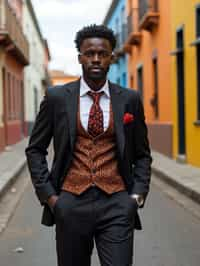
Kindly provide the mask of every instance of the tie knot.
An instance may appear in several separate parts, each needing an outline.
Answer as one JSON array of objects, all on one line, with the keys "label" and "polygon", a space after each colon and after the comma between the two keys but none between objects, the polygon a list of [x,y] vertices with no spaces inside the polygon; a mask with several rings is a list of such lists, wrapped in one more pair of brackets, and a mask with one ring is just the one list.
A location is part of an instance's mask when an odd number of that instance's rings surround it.
[{"label": "tie knot", "polygon": [[92,96],[93,101],[96,103],[98,103],[100,98],[104,93],[103,91],[101,92],[96,92],[88,91],[88,94],[91,98]]}]

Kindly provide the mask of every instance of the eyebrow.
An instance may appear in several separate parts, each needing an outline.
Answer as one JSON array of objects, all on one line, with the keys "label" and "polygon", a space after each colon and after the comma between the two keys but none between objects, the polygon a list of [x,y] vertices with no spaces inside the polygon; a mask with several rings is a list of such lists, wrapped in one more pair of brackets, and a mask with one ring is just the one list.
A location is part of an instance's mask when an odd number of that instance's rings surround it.
[{"label": "eyebrow", "polygon": [[[96,51],[95,48],[89,48],[84,51]],[[108,51],[108,49],[103,48],[101,49],[100,47],[99,51]]]}]

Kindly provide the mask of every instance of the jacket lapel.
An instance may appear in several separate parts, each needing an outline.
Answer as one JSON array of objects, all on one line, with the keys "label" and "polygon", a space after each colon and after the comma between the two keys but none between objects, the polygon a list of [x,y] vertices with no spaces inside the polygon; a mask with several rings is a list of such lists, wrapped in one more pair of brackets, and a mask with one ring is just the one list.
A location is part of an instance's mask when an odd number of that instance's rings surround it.
[{"label": "jacket lapel", "polygon": [[69,127],[70,141],[70,145],[73,150],[75,142],[76,134],[77,117],[78,105],[78,101],[80,93],[80,79],[70,84],[70,86],[66,87],[67,99],[67,106],[68,119]]},{"label": "jacket lapel", "polygon": [[114,84],[113,85],[110,81],[109,83],[109,87],[111,98],[112,107],[113,111],[114,119],[114,124],[116,135],[117,145],[120,155],[121,158],[123,158],[124,153],[125,139],[124,132],[123,117],[125,109],[125,106],[123,100],[122,92],[123,90]]}]

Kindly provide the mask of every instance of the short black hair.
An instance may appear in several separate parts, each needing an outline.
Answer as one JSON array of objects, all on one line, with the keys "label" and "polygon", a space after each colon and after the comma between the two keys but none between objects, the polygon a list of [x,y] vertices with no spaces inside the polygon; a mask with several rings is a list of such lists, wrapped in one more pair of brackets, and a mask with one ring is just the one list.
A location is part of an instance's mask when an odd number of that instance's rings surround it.
[{"label": "short black hair", "polygon": [[94,37],[98,37],[107,39],[110,43],[112,48],[112,50],[114,50],[116,46],[116,40],[115,35],[112,29],[109,28],[104,25],[100,25],[92,24],[93,25],[86,26],[76,33],[75,43],[77,48],[79,52],[80,50],[81,45],[84,40],[85,39]]}]

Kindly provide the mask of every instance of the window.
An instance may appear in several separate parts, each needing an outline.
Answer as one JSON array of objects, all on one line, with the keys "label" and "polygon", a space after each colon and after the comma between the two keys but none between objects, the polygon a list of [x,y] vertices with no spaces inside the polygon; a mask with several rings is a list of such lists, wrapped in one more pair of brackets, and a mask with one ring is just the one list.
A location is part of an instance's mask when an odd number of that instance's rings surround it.
[{"label": "window", "polygon": [[[196,50],[197,70],[197,120],[200,120],[200,43],[197,43]],[[197,39],[200,38],[200,6],[198,5],[196,9],[196,37]]]},{"label": "window", "polygon": [[125,11],[125,7],[122,7],[121,12],[121,29],[122,27],[121,32],[121,39],[122,45],[126,40],[126,20]]},{"label": "window", "polygon": [[119,24],[119,20],[117,17],[115,22],[116,32],[116,41],[117,41],[116,46],[117,50],[120,46],[120,33]]},{"label": "window", "polygon": [[132,74],[130,77],[130,87],[133,88],[134,88],[134,78]]},{"label": "window", "polygon": [[38,109],[38,92],[36,87],[34,87],[34,107],[35,117],[37,115]]},{"label": "window", "polygon": [[198,5],[196,9],[196,37],[199,38],[200,36],[200,6]]},{"label": "window", "polygon": [[9,72],[7,72],[7,87],[6,85],[7,89],[6,87],[7,91],[7,100],[6,98],[7,102],[7,108],[8,120],[11,120],[11,76]]},{"label": "window", "polygon": [[143,67],[141,66],[140,65],[137,69],[137,84],[138,90],[140,93],[142,101],[143,99]]},{"label": "window", "polygon": [[158,102],[158,69],[157,58],[154,58],[153,61],[153,71],[154,87],[154,93],[152,101],[152,105],[154,109],[154,114],[156,119],[158,119],[159,115]]},{"label": "window", "polygon": [[17,95],[16,86],[16,80],[14,76],[12,76],[12,100],[11,98],[12,102],[12,117],[14,121],[16,118],[16,93]]},{"label": "window", "polygon": [[178,115],[178,151],[180,155],[185,155],[186,150],[185,135],[185,79],[184,75],[185,71],[184,60],[184,28],[182,25],[181,27],[177,29],[176,36],[176,53],[177,83],[177,89]]}]

